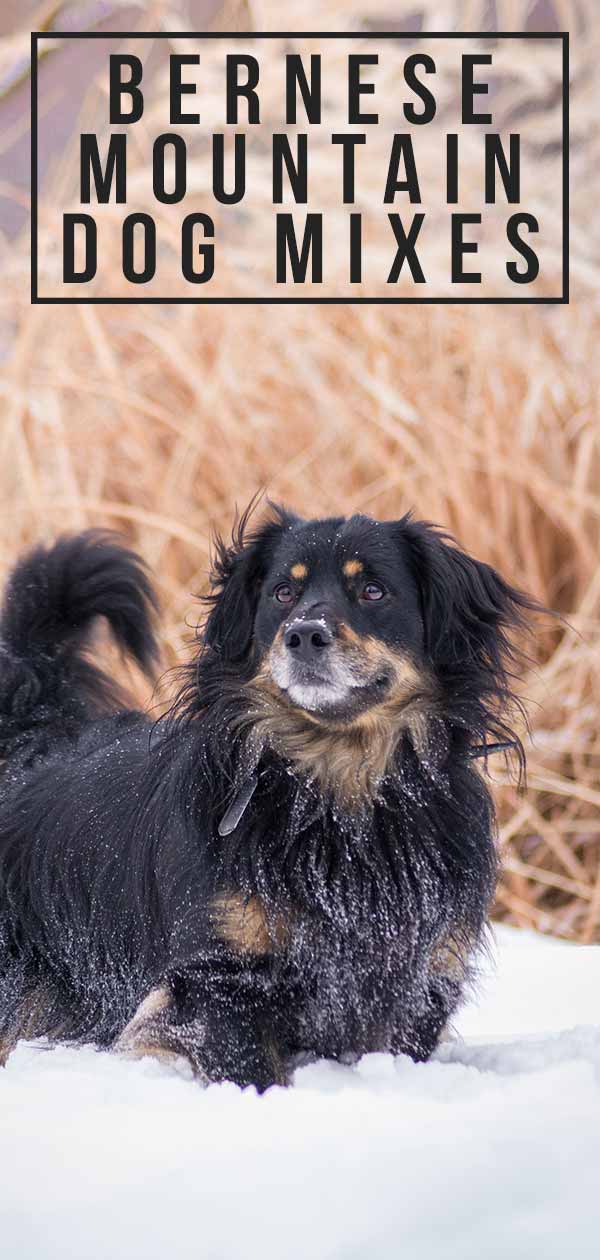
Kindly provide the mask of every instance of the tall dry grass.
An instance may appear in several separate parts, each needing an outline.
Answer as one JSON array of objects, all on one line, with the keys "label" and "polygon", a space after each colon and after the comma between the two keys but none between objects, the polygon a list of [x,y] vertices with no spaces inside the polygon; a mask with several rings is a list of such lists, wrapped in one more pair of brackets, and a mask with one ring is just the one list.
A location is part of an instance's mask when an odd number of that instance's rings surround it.
[{"label": "tall dry grass", "polygon": [[[211,525],[227,531],[233,512],[261,487],[306,514],[357,511],[393,518],[409,508],[446,526],[469,548],[564,615],[569,624],[538,627],[537,661],[526,682],[532,731],[528,794],[520,798],[498,768],[495,772],[505,870],[496,908],[500,918],[583,941],[600,940],[600,742],[598,712],[600,641],[599,261],[596,61],[600,44],[600,19],[592,3],[555,6],[561,25],[575,22],[572,89],[573,299],[569,307],[94,307],[50,308],[29,306],[27,240],[4,249],[2,416],[0,435],[0,563],[4,571],[30,540],[92,524],[115,525],[133,540],[155,571],[163,606],[165,661],[174,663],[185,650],[186,626],[198,616],[192,596],[206,585]],[[386,7],[326,2],[309,16],[308,25],[341,30],[366,18],[386,24]],[[542,137],[550,106],[525,59],[514,62],[512,107],[536,110]],[[415,6],[432,26],[481,26],[488,8],[481,2],[424,4]],[[500,27],[520,29],[533,6],[515,1],[498,5]],[[260,30],[278,25],[274,3],[250,3],[249,18]],[[293,30],[307,25],[307,7],[291,0],[285,22]],[[546,150],[539,144],[539,198],[544,198]],[[404,17],[414,6],[395,4]]]}]

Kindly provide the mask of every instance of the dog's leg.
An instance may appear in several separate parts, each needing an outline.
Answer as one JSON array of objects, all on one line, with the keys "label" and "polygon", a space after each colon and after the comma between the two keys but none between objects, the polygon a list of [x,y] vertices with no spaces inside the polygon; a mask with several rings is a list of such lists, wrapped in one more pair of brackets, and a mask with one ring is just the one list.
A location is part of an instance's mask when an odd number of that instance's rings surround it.
[{"label": "dog's leg", "polygon": [[253,1085],[261,1092],[273,1084],[286,1085],[288,1081],[277,1013],[279,1002],[272,985],[269,959],[235,952],[217,943],[203,956],[173,975],[171,981],[179,1012],[178,1022],[173,1032],[192,1059],[196,1059],[211,1081],[230,1080],[241,1086]]},{"label": "dog's leg", "polygon": [[130,1058],[152,1057],[162,1062],[174,1064],[183,1057],[189,1062],[196,1076],[207,1081],[206,1077],[184,1048],[176,1034],[172,1021],[177,1016],[173,996],[167,985],[161,985],[150,992],[140,1004],[131,1019],[111,1047],[115,1052]]},{"label": "dog's leg", "polygon": [[169,976],[168,982],[152,990],[141,1004],[113,1046],[116,1052],[135,1058],[150,1056],[165,1062],[174,1062],[183,1057],[190,1064],[195,1076],[204,1083],[228,1080],[243,1086],[254,1085],[261,1092],[271,1085],[288,1083],[285,1067],[277,1048],[277,1040],[266,994],[264,959],[249,961],[217,947],[216,951]]},{"label": "dog's leg", "polygon": [[[394,1054],[406,1054],[416,1062],[424,1062],[431,1056],[437,1047],[460,1000],[461,987],[455,977],[437,975],[428,983],[425,1001],[421,1000],[421,1009],[419,1014],[409,1014],[403,1004],[398,1011],[396,1025],[392,1039],[391,1049]],[[412,1003],[408,1003],[409,1011]]]}]

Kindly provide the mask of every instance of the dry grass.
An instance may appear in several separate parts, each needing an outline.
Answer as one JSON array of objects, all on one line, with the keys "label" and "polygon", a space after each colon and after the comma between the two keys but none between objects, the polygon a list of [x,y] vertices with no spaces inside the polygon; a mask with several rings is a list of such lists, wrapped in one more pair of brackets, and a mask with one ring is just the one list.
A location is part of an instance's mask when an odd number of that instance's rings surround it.
[{"label": "dry grass", "polygon": [[[600,648],[599,308],[596,204],[600,192],[594,88],[600,21],[591,3],[576,6],[586,30],[573,49],[573,300],[569,307],[329,307],[29,307],[26,240],[4,252],[5,361],[0,382],[3,416],[0,432],[0,562],[4,570],[28,541],[94,523],[113,524],[130,535],[155,570],[163,602],[165,659],[177,660],[184,648],[185,622],[196,615],[190,595],[205,586],[211,524],[227,530],[236,503],[242,506],[260,486],[306,514],[361,510],[387,518],[410,508],[451,528],[461,542],[567,617],[570,627],[539,627],[537,663],[527,681],[533,739],[529,754],[529,791],[523,798],[497,773],[505,869],[496,912],[507,920],[583,941],[600,940],[600,741],[598,711]],[[437,29],[459,18],[464,27],[477,27],[483,3],[431,5]],[[320,4],[318,25],[340,30],[376,6]],[[512,104],[535,98],[535,77],[525,59],[513,67]],[[506,2],[499,23],[518,29],[531,5]],[[274,4],[249,5],[259,30],[277,25]],[[306,25],[306,5],[287,6],[286,25],[293,30]],[[538,197],[544,202],[545,153],[540,148]],[[546,109],[538,107],[542,135]]]}]

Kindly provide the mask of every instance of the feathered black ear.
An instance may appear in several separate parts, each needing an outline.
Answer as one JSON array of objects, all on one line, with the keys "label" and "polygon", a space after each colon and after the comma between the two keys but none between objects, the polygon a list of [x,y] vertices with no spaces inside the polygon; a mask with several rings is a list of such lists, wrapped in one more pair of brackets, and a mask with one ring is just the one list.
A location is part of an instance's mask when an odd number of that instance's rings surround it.
[{"label": "feathered black ear", "polygon": [[256,530],[249,530],[250,519],[257,505],[257,500],[253,499],[241,516],[235,521],[229,546],[217,533],[213,541],[213,559],[210,579],[211,591],[203,600],[211,608],[205,624],[203,636],[204,644],[210,648],[226,663],[238,664],[245,660],[250,650],[261,581],[267,567],[273,545],[279,535],[296,519],[283,508],[269,503],[271,514]]},{"label": "feathered black ear", "polygon": [[520,590],[511,586],[489,565],[475,559],[454,544],[454,540],[428,523],[412,521],[408,515],[398,523],[398,532],[404,546],[408,545],[408,557],[420,591],[426,652],[437,675],[445,688],[458,722],[485,740],[487,734],[502,738],[510,738],[522,756],[519,742],[506,721],[506,716],[520,705],[513,690],[527,660],[523,647],[523,636],[529,629],[529,613],[545,611],[538,602]]}]

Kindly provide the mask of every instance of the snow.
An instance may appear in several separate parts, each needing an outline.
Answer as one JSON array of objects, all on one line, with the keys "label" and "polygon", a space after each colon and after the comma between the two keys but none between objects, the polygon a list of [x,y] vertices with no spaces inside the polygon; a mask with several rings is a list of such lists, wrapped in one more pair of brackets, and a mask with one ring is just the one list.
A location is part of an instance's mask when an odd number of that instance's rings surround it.
[{"label": "snow", "polygon": [[262,1097],[229,1084],[202,1089],[182,1074],[147,1059],[137,1063],[94,1051],[21,1043],[0,1075],[0,1239],[5,1260],[273,1260],[532,1260],[596,1255],[600,1246],[600,948],[569,945],[504,928],[498,930],[497,972],[489,965],[477,996],[456,1021],[456,1035],[425,1066],[384,1055],[369,1055],[353,1068],[324,1062],[300,1069],[290,1090],[272,1089]]}]

